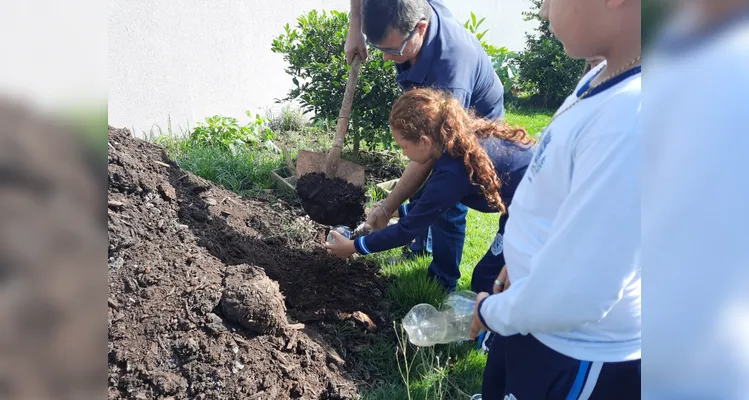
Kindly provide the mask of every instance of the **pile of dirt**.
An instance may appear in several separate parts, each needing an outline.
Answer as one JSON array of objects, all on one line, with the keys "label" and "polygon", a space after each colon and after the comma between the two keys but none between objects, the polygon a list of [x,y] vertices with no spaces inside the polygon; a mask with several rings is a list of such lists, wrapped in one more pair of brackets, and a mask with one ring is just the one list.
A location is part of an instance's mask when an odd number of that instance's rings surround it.
[{"label": "pile of dirt", "polygon": [[109,274],[108,329],[109,399],[290,399],[346,399],[356,397],[356,377],[349,371],[349,366],[326,341],[317,326],[354,317],[372,324],[361,329],[385,326],[385,281],[370,262],[344,261],[328,256],[321,245],[326,233],[324,228],[294,214],[284,205],[244,199],[180,168],[156,146],[132,137],[129,131],[109,128],[108,200]]},{"label": "pile of dirt", "polygon": [[312,220],[325,225],[345,225],[352,228],[357,226],[364,218],[365,189],[350,183],[340,178],[329,178],[323,173],[316,172],[302,175],[296,183],[297,191],[303,207]]}]

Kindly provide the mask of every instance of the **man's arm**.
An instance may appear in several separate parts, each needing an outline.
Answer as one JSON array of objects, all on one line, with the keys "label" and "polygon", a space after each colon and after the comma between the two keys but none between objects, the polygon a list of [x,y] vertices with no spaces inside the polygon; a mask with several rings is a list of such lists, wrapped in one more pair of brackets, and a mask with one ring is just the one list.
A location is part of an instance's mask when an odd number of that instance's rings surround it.
[{"label": "man's arm", "polygon": [[[383,204],[388,212],[393,213],[403,203],[415,194],[424,183],[428,177],[432,167],[433,163],[421,164],[410,162],[395,187]],[[470,105],[470,95],[463,89],[448,88],[442,89],[449,92],[463,105],[466,110]]]},{"label": "man's arm", "polygon": [[359,54],[363,61],[367,59],[368,53],[363,34],[361,30],[361,0],[351,0],[350,23],[348,34],[345,46],[346,61],[350,65],[353,60],[355,54]]},{"label": "man's arm", "polygon": [[384,229],[365,236],[358,237],[355,242],[355,249],[361,254],[368,254],[391,249],[407,244],[431,225],[445,210],[459,202],[472,188],[467,172],[458,173],[446,171],[441,171],[434,174],[430,177],[424,189],[424,193],[420,200],[409,206],[404,204],[399,210],[400,218],[397,224],[389,226]]},{"label": "man's arm", "polygon": [[381,203],[391,215],[407,200],[415,194],[422,186],[429,176],[434,162],[423,164],[419,164],[412,161],[407,166],[398,182],[386,199]]},{"label": "man's arm", "polygon": [[360,30],[361,26],[361,0],[351,0],[350,15],[350,28],[356,28]]},{"label": "man's arm", "polygon": [[508,290],[485,299],[479,307],[479,316],[488,328],[503,335],[557,332],[577,329],[603,319],[621,298],[626,287],[637,274],[640,243],[640,158],[638,132],[627,132],[627,134],[603,135],[586,139],[577,146],[570,192],[560,208],[547,241],[537,254],[533,255],[530,275],[513,282]]}]

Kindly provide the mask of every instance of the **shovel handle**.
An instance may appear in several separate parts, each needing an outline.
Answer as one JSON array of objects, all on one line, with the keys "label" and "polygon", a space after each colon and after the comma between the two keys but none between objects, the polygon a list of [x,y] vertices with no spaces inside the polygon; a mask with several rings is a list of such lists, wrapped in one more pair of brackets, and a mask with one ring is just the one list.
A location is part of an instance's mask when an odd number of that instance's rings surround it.
[{"label": "shovel handle", "polygon": [[362,60],[360,56],[356,54],[353,59],[347,81],[342,104],[338,117],[336,134],[333,146],[326,157],[325,173],[331,178],[336,176],[342,148],[347,131],[348,124],[350,119],[350,115]]}]

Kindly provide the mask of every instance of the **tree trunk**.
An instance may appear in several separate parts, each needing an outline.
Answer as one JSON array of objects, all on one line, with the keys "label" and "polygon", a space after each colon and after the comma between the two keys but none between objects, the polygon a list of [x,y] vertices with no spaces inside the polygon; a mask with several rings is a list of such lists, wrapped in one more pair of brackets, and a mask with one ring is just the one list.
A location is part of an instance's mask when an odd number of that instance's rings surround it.
[{"label": "tree trunk", "polygon": [[360,146],[360,140],[361,140],[359,127],[355,125],[353,127],[354,135],[353,152],[356,156],[357,155],[359,154]]}]

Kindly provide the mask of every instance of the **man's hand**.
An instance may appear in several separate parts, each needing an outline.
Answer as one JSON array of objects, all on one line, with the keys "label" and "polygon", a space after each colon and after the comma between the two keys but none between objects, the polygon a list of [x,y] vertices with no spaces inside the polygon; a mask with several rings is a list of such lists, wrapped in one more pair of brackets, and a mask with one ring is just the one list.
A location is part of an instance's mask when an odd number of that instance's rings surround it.
[{"label": "man's hand", "polygon": [[488,331],[488,329],[481,321],[479,317],[479,305],[481,301],[485,298],[489,296],[489,293],[481,292],[477,296],[473,317],[469,332],[469,338],[474,341],[478,335],[482,331]]},{"label": "man's hand", "polygon": [[368,50],[365,42],[365,38],[359,26],[352,24],[349,29],[344,48],[346,57],[346,61],[348,65],[351,65],[356,54],[360,55],[362,62],[366,61],[368,54]]},{"label": "man's hand", "polygon": [[369,227],[369,232],[372,232],[384,229],[387,225],[392,215],[381,203],[376,205],[370,212],[367,217],[365,224]]},{"label": "man's hand", "polygon": [[496,294],[506,291],[510,287],[510,283],[509,278],[507,273],[506,264],[502,269],[498,277],[495,281],[493,288],[493,293]]},{"label": "man's hand", "polygon": [[354,241],[346,238],[337,232],[333,231],[331,234],[334,240],[334,243],[326,243],[325,245],[327,252],[341,258],[348,258],[356,253],[356,249],[354,245]]}]

